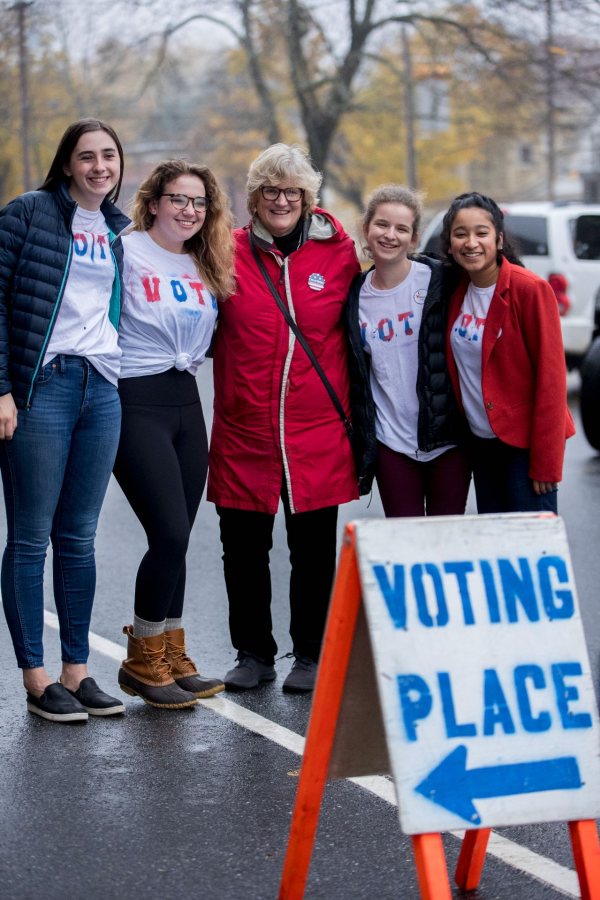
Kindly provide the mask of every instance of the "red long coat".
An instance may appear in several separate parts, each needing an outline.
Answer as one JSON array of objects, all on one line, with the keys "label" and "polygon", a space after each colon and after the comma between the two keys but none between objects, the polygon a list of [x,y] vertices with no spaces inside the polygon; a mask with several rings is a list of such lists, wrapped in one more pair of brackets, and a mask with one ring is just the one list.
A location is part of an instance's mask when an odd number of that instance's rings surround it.
[{"label": "red long coat", "polygon": [[[249,244],[247,228],[236,230],[236,293],[221,304],[214,350],[214,412],[208,479],[208,499],[223,507],[276,513],[284,477],[293,512],[305,512],[357,499],[357,480],[350,444],[339,416],[317,372],[292,333],[260,273]],[[351,282],[359,267],[353,243],[338,221],[319,208],[313,214],[308,237],[301,247],[284,259],[258,222],[253,227],[257,248],[272,279],[318,359],[344,407],[349,414],[349,383],[343,311]]]},{"label": "red long coat", "polygon": [[[567,405],[565,360],[557,302],[549,283],[532,272],[503,259],[485,325],[482,348],[482,395],[489,423],[495,435],[506,444],[530,450],[529,477],[534,480],[548,482],[561,482],[566,439],[575,433],[575,426]],[[450,342],[450,335],[468,286],[466,278],[451,298],[448,314],[447,351],[448,370],[460,403],[459,377]]]}]

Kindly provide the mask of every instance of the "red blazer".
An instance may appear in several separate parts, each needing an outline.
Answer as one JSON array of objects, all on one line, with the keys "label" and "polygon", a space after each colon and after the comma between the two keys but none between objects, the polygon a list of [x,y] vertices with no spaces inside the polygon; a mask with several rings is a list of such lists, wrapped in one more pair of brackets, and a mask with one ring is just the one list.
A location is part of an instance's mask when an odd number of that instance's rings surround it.
[{"label": "red blazer", "polygon": [[[482,348],[482,395],[490,426],[497,437],[508,445],[530,450],[529,476],[536,481],[561,482],[566,439],[575,433],[575,425],[567,406],[565,357],[557,301],[550,285],[536,274],[503,259],[485,325]],[[459,377],[450,342],[450,336],[469,283],[466,277],[453,295],[449,304],[447,338],[447,357],[449,372],[456,395],[462,408]]]}]

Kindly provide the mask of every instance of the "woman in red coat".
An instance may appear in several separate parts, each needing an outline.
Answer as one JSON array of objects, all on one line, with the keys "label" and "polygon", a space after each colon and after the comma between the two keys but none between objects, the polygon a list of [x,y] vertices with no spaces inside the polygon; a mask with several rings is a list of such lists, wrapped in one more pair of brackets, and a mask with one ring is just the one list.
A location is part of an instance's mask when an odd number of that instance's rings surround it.
[{"label": "woman in red coat", "polygon": [[522,267],[507,244],[502,211],[492,199],[474,192],[457,196],[444,217],[441,246],[460,279],[451,300],[448,318],[448,365],[453,385],[468,422],[477,506],[479,513],[557,510],[557,487],[561,479],[566,439],[576,430],[567,406],[565,359],[556,297],[547,281]]},{"label": "woman in red coat", "polygon": [[358,498],[356,474],[348,435],[325,385],[288,324],[265,278],[265,273],[313,351],[345,412],[350,413],[346,339],[342,314],[351,281],[359,269],[353,242],[333,216],[315,206],[321,179],[300,147],[275,143],[250,165],[247,183],[247,204],[252,221],[236,233],[236,291],[221,306],[214,352],[215,403],[209,467],[208,498],[218,506],[232,643],[237,651],[237,664],[224,678],[227,690],[244,690],[275,678],[274,662],[277,646],[272,633],[269,557],[274,520],[280,499],[283,503],[291,565],[290,594],[293,667],[282,688],[288,691],[311,691],[313,686],[335,568],[337,505]]}]

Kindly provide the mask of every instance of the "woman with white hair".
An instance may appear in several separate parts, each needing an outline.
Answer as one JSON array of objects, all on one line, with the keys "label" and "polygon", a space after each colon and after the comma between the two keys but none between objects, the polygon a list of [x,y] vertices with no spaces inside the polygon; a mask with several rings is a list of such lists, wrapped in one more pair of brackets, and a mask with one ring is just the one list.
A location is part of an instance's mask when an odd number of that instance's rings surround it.
[{"label": "woman with white hair", "polygon": [[274,679],[277,646],[272,633],[269,556],[274,520],[280,499],[283,503],[291,565],[290,594],[293,667],[282,687],[285,691],[300,692],[313,689],[335,567],[338,504],[358,498],[358,482],[347,432],[350,394],[343,312],[350,284],[359,267],[353,242],[333,216],[316,206],[321,179],[301,147],[279,143],[268,147],[250,166],[247,182],[247,206],[252,220],[236,232],[236,290],[222,305],[214,349],[215,404],[209,468],[208,499],[215,502],[219,515],[232,644],[237,651],[237,664],[223,679],[228,690],[245,690]]}]

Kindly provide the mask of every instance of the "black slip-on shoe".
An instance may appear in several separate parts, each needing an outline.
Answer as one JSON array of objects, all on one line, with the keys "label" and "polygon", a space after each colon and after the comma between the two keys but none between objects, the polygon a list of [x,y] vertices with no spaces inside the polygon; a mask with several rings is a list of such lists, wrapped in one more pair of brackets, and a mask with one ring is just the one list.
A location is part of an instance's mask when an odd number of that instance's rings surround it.
[{"label": "black slip-on shoe", "polygon": [[230,691],[240,691],[255,688],[261,683],[271,681],[276,677],[274,665],[265,663],[248,653],[240,652],[237,658],[237,665],[225,674],[224,681],[225,688]]},{"label": "black slip-on shoe", "polygon": [[71,696],[76,699],[89,714],[95,716],[109,716],[125,713],[125,706],[117,699],[102,691],[92,677],[86,677],[80,683],[79,688],[75,691],[70,691],[66,689]]},{"label": "black slip-on shoe", "polygon": [[315,684],[318,666],[316,662],[309,658],[298,655],[295,655],[294,663],[290,672],[284,681],[282,687],[282,691],[290,693],[301,693],[313,691]]},{"label": "black slip-on shoe", "polygon": [[28,711],[47,720],[61,723],[84,722],[88,721],[88,713],[79,701],[60,683],[51,683],[39,698],[27,691],[27,707]]}]

